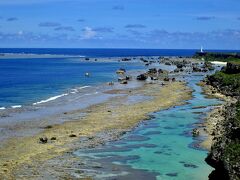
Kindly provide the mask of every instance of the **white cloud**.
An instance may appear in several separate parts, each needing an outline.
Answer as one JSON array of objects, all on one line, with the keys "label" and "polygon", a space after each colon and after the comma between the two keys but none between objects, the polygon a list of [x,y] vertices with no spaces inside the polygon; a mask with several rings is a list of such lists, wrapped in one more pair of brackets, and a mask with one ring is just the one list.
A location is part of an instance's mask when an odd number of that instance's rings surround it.
[{"label": "white cloud", "polygon": [[82,40],[83,39],[91,39],[95,37],[96,37],[97,33],[97,32],[93,30],[93,29],[89,27],[85,27],[83,30]]}]

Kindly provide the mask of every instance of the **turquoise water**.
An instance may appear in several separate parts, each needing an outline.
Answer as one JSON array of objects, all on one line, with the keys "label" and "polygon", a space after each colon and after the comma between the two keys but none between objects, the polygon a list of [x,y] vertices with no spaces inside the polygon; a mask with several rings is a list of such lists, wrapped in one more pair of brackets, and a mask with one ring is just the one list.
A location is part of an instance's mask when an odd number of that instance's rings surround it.
[{"label": "turquoise water", "polygon": [[[201,76],[187,77],[188,85],[194,90],[193,95],[193,99],[189,100],[187,104],[152,114],[154,116],[152,120],[143,123],[132,132],[127,134],[119,141],[111,143],[96,150],[97,149],[76,152],[77,155],[81,156],[90,157],[99,161],[99,159],[108,157],[112,158],[112,163],[122,165],[130,165],[131,168],[150,171],[148,172],[158,173],[156,179],[170,179],[185,180],[189,179],[194,180],[199,180],[208,179],[208,175],[212,171],[211,167],[206,164],[204,160],[207,154],[207,152],[197,146],[202,137],[194,139],[191,134],[192,130],[196,125],[205,115],[204,113],[208,111],[211,106],[221,103],[216,99],[207,99],[200,93],[202,92],[200,87],[195,84],[204,77]],[[121,160],[123,159],[128,159],[125,161]],[[201,106],[201,108],[195,108]]]}]

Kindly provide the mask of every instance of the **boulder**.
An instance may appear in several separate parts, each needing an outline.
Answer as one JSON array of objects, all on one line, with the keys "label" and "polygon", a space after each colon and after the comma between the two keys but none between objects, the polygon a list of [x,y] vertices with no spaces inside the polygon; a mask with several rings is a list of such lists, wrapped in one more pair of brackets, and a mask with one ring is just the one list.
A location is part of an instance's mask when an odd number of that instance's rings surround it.
[{"label": "boulder", "polygon": [[120,84],[128,84],[127,80],[122,80],[124,81],[120,81]]},{"label": "boulder", "polygon": [[48,142],[48,138],[46,137],[40,137],[39,139],[39,143],[44,144],[46,144]]},{"label": "boulder", "polygon": [[159,79],[156,77],[151,77],[151,80],[155,80],[154,81]]},{"label": "boulder", "polygon": [[192,134],[194,138],[195,137],[199,136],[200,133],[198,129],[196,128],[192,130]]},{"label": "boulder", "polygon": [[178,67],[176,68],[180,68],[179,69],[184,67],[182,66],[184,65],[180,64],[175,65]]},{"label": "boulder", "polygon": [[58,138],[55,137],[52,137],[50,140],[54,141]]},{"label": "boulder", "polygon": [[151,74],[156,74],[158,72],[156,68],[152,68],[148,70],[148,73]]},{"label": "boulder", "polygon": [[171,80],[167,77],[163,79],[165,80],[163,81],[167,81]]},{"label": "boulder", "polygon": [[158,73],[160,74],[165,72],[161,69],[158,69]]},{"label": "boulder", "polygon": [[122,68],[121,68],[115,72],[117,73],[115,74],[125,74],[126,70]]},{"label": "boulder", "polygon": [[148,78],[146,74],[141,74],[137,76],[137,80],[142,80],[140,81],[145,80]]},{"label": "boulder", "polygon": [[74,134],[70,134],[69,137],[78,137]]},{"label": "boulder", "polygon": [[193,72],[201,72],[201,69],[196,66],[193,66]]}]

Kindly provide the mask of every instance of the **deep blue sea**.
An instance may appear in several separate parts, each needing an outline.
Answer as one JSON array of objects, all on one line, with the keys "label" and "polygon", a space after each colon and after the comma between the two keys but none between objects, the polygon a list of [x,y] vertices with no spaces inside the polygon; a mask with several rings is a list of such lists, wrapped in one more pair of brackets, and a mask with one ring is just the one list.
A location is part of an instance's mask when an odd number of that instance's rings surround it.
[{"label": "deep blue sea", "polygon": [[[137,69],[141,69],[143,66],[133,63],[128,64],[116,62],[84,62],[77,59],[47,58],[38,58],[36,59],[0,59],[0,107],[7,107],[23,105],[30,105],[36,102],[60,95],[74,88],[80,88],[86,86],[92,86],[111,81],[116,80],[115,72],[120,68],[124,68],[128,70]],[[87,72],[91,72],[91,76],[86,78],[85,74]]]},{"label": "deep blue sea", "polygon": [[[79,55],[89,57],[115,57],[134,56],[192,56],[197,51],[199,51],[199,49],[99,49],[77,48],[0,48],[0,53],[16,53],[37,54],[45,54],[66,55]],[[240,52],[240,50],[207,50],[205,51],[212,52]]]}]

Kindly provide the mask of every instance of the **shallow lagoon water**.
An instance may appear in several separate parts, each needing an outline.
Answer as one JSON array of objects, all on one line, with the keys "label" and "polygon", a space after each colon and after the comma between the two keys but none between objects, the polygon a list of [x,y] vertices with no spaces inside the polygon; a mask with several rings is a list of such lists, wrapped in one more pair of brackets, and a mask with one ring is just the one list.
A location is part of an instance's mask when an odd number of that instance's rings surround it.
[{"label": "shallow lagoon water", "polygon": [[[101,162],[104,167],[104,159],[109,158],[112,164],[125,165],[129,165],[129,173],[131,172],[131,168],[141,170],[147,171],[155,174],[156,179],[171,179],[184,180],[188,179],[199,180],[208,179],[208,176],[212,170],[212,168],[206,164],[204,160],[208,152],[194,145],[204,137],[201,137],[194,139],[191,134],[192,129],[195,128],[196,124],[203,119],[206,112],[214,105],[221,103],[218,99],[207,99],[202,93],[201,88],[195,84],[203,78],[203,76],[190,76],[185,79],[193,90],[193,99],[190,100],[184,105],[151,114],[155,117],[150,120],[143,123],[133,131],[125,135],[121,140],[110,143],[97,149],[84,150],[80,150],[74,153],[85,158],[100,162]],[[115,176],[113,172],[105,172],[109,177],[120,178],[116,173]],[[98,179],[98,174],[94,176]],[[145,177],[141,179],[147,179]]]}]

